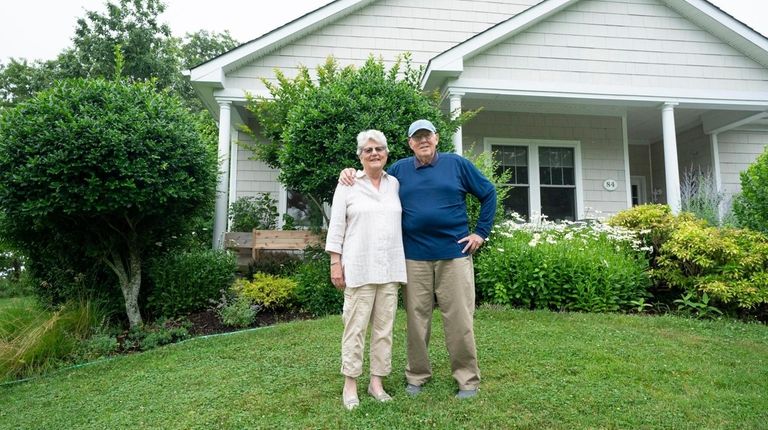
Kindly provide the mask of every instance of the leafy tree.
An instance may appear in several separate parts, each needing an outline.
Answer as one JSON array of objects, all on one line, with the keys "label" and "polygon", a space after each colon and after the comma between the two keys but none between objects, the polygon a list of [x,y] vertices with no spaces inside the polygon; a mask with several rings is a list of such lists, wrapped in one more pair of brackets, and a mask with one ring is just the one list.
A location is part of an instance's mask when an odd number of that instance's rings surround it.
[{"label": "leafy tree", "polygon": [[[221,33],[202,31],[187,34],[184,38],[173,37],[167,24],[160,24],[159,15],[166,9],[162,0],[121,0],[117,3],[108,0],[106,12],[87,11],[85,17],[78,19],[72,47],[65,49],[55,60],[31,62],[13,59],[6,65],[0,64],[0,107],[12,106],[30,97],[35,93],[52,85],[55,80],[65,78],[112,78],[115,68],[114,46],[120,46],[125,63],[122,68],[122,75],[140,81],[153,79],[157,88],[170,88],[177,92],[193,111],[204,111],[203,107],[182,71],[197,65],[231,49],[239,44],[227,32]],[[203,121],[213,123],[207,112]]]},{"label": "leafy tree", "polygon": [[764,233],[768,233],[768,149],[756,159],[757,160],[744,171],[740,173],[741,187],[741,192],[735,199],[733,209],[734,213],[740,224],[753,230],[760,231]]},{"label": "leafy tree", "polygon": [[[270,142],[245,145],[254,151],[256,157],[272,167],[281,170],[278,179],[289,188],[302,193],[311,199],[317,207],[331,202],[341,167],[360,166],[356,153],[356,134],[367,129],[378,129],[387,136],[390,150],[389,159],[393,161],[411,154],[407,142],[407,129],[410,123],[419,118],[431,119],[442,135],[438,149],[444,151],[451,150],[451,136],[458,126],[472,116],[475,112],[466,112],[456,119],[449,119],[438,107],[438,94],[425,95],[419,90],[418,80],[421,70],[412,68],[409,54],[398,59],[388,71],[382,61],[370,57],[360,69],[350,66],[340,69],[336,61],[331,57],[317,69],[317,82],[313,81],[308,68],[300,67],[296,78],[288,78],[281,71],[276,71],[277,83],[263,80],[272,98],[250,98],[248,107],[259,120],[261,133]],[[247,128],[243,129],[259,140],[255,132]]]},{"label": "leafy tree", "polygon": [[10,107],[23,101],[28,99],[37,92],[50,86],[51,82],[60,72],[55,61],[38,61],[29,62],[25,59],[15,59],[11,58],[8,64],[0,64],[0,108]]},{"label": "leafy tree", "polygon": [[217,167],[215,155],[202,141],[194,120],[179,98],[165,92],[159,92],[149,83],[130,83],[97,79],[76,79],[59,82],[26,102],[4,111],[0,117],[0,210],[5,218],[4,235],[34,263],[38,248],[45,246],[59,253],[62,261],[73,261],[72,255],[85,256],[109,268],[119,281],[128,318],[132,328],[142,323],[138,305],[142,259],[176,235],[184,233],[193,218],[210,206],[215,194]]},{"label": "leafy tree", "polygon": [[64,51],[58,59],[65,75],[71,77],[111,77],[115,69],[114,47],[120,44],[125,60],[123,74],[138,80],[154,79],[159,88],[173,87],[177,84],[180,67],[179,61],[177,39],[173,39],[169,25],[159,23],[158,16],[165,11],[165,4],[160,0],[119,0],[120,3],[106,2],[107,12],[86,11],[86,17],[78,19],[72,48]]}]

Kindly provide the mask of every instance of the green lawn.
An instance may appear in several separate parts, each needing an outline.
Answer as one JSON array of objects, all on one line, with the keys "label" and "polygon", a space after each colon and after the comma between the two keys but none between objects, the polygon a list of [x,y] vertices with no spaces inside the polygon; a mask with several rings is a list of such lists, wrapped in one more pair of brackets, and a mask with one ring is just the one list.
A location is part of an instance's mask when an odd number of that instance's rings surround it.
[{"label": "green lawn", "polygon": [[[343,411],[340,399],[342,379],[339,373],[340,317],[284,324],[253,331],[193,340],[144,353],[120,357],[26,382],[0,387],[0,428],[50,429],[69,428],[419,428],[500,428],[563,429],[586,428],[755,429],[768,427],[768,326],[733,322],[705,322],[669,317],[641,317],[621,315],[578,314],[482,309],[477,312],[476,331],[483,381],[478,399],[455,401],[439,315],[435,320],[431,349],[435,374],[422,396],[412,400],[404,394],[404,314],[400,310],[395,332],[394,369],[385,385],[395,401],[381,405],[362,395],[361,407],[352,412]],[[361,395],[365,392],[367,377],[359,382]]]}]

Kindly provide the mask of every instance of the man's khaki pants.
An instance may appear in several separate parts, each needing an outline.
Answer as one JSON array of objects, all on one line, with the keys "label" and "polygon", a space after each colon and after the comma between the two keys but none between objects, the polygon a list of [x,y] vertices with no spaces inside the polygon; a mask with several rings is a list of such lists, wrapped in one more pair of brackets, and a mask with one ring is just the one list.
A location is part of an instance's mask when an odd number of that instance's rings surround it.
[{"label": "man's khaki pants", "polygon": [[346,376],[356,378],[362,374],[364,346],[367,328],[371,325],[370,368],[371,375],[380,376],[388,376],[391,372],[392,336],[397,300],[398,283],[370,284],[353,288],[345,288],[344,293],[343,318],[344,328],[342,339],[342,360],[341,373]]},{"label": "man's khaki pants", "polygon": [[405,304],[407,315],[407,355],[408,361],[405,374],[408,383],[419,386],[425,383],[432,375],[428,349],[435,296],[442,315],[446,346],[449,353],[453,377],[457,382],[460,390],[476,389],[480,382],[480,377],[473,328],[473,318],[475,306],[474,274],[472,256],[457,259],[429,261],[406,260],[408,282],[405,288]]}]

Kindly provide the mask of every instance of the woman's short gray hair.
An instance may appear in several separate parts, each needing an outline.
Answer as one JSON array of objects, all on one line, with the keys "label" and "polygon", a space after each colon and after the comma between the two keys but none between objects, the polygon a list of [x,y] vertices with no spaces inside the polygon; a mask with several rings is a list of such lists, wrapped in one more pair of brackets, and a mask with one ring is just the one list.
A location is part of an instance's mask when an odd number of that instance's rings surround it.
[{"label": "woman's short gray hair", "polygon": [[357,136],[357,156],[360,156],[364,147],[370,139],[384,147],[386,152],[388,153],[388,149],[387,140],[385,136],[380,130],[371,129],[359,133]]}]

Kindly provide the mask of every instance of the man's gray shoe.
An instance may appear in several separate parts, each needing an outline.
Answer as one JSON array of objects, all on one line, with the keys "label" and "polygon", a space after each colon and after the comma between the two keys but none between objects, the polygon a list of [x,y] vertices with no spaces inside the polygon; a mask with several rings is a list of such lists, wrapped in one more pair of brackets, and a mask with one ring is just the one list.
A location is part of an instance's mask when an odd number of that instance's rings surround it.
[{"label": "man's gray shoe", "polygon": [[422,387],[418,385],[415,385],[408,383],[406,387],[406,393],[410,396],[414,397],[420,394],[422,390]]},{"label": "man's gray shoe", "polygon": [[467,399],[475,397],[478,393],[478,389],[473,389],[469,390],[459,390],[455,397],[458,399]]}]

